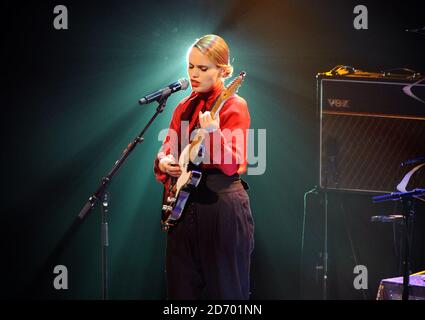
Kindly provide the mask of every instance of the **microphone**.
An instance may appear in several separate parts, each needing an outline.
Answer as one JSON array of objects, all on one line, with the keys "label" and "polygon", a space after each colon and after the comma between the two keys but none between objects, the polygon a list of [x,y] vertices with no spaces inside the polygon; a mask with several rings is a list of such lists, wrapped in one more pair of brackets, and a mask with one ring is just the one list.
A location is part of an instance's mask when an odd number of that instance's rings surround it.
[{"label": "microphone", "polygon": [[189,84],[188,80],[184,78],[182,78],[166,87],[162,89],[156,91],[148,95],[147,95],[139,100],[139,104],[148,104],[154,101],[158,101],[164,98],[166,98],[173,93],[178,91],[181,90],[185,90],[188,88]]}]

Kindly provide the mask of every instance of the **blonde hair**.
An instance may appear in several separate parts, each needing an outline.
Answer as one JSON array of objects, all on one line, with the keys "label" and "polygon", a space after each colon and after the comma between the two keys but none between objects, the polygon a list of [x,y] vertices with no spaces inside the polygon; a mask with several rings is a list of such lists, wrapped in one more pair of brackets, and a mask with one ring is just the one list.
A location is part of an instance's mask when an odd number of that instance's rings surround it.
[{"label": "blonde hair", "polygon": [[217,35],[212,34],[208,34],[196,40],[196,42],[191,46],[200,50],[204,54],[208,56],[216,65],[218,67],[224,69],[223,78],[231,77],[233,70],[233,66],[231,65],[229,60],[230,58],[229,48],[227,44],[224,39]]}]

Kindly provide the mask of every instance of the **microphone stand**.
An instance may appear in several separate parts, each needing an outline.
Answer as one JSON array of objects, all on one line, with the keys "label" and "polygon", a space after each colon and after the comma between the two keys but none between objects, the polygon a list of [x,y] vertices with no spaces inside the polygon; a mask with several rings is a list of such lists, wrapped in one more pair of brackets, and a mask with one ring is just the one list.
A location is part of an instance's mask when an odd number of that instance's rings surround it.
[{"label": "microphone stand", "polygon": [[97,189],[88,200],[79,213],[78,218],[83,221],[89,211],[94,208],[98,200],[102,200],[102,205],[101,209],[102,213],[101,222],[101,242],[102,250],[101,254],[102,258],[101,260],[102,282],[102,299],[104,300],[108,299],[108,274],[107,251],[109,245],[108,228],[108,223],[107,219],[109,212],[109,202],[110,196],[106,189],[114,176],[118,171],[128,157],[138,144],[144,142],[144,134],[158,115],[165,109],[167,100],[171,93],[162,96],[158,101],[159,104],[155,113],[137,137],[124,149],[123,153],[106,176],[101,179],[101,182]]},{"label": "microphone stand", "polygon": [[402,259],[403,273],[403,285],[402,300],[409,300],[409,254],[408,231],[408,224],[409,218],[411,213],[414,214],[412,199],[414,197],[425,195],[425,189],[416,189],[406,192],[396,192],[384,195],[378,196],[373,197],[373,203],[388,201],[400,200],[402,205],[403,221],[404,221],[402,234],[404,250]]}]

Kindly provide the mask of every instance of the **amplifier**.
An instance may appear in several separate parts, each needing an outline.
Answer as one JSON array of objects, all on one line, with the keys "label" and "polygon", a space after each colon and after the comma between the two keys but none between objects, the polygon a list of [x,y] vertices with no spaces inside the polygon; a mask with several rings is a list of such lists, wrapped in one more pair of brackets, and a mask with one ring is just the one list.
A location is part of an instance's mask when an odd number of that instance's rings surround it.
[{"label": "amplifier", "polygon": [[[317,97],[320,125],[319,186],[324,189],[369,192],[393,192],[405,174],[415,166],[415,160],[405,165],[406,160],[417,159],[425,156],[425,78],[419,74],[368,73],[351,68],[342,73],[336,72],[319,73],[316,77],[317,81]],[[418,184],[425,184],[425,174],[421,173],[413,175],[408,187]]]}]

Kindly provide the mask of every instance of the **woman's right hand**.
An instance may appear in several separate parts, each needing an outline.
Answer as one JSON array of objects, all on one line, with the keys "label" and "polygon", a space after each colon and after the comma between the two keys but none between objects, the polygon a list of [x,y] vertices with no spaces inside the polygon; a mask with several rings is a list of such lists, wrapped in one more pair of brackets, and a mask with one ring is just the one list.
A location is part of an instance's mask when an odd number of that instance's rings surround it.
[{"label": "woman's right hand", "polygon": [[174,155],[169,154],[161,159],[159,163],[159,168],[162,172],[166,173],[171,176],[174,177],[178,178],[181,174],[182,173],[179,165],[173,156]]}]

